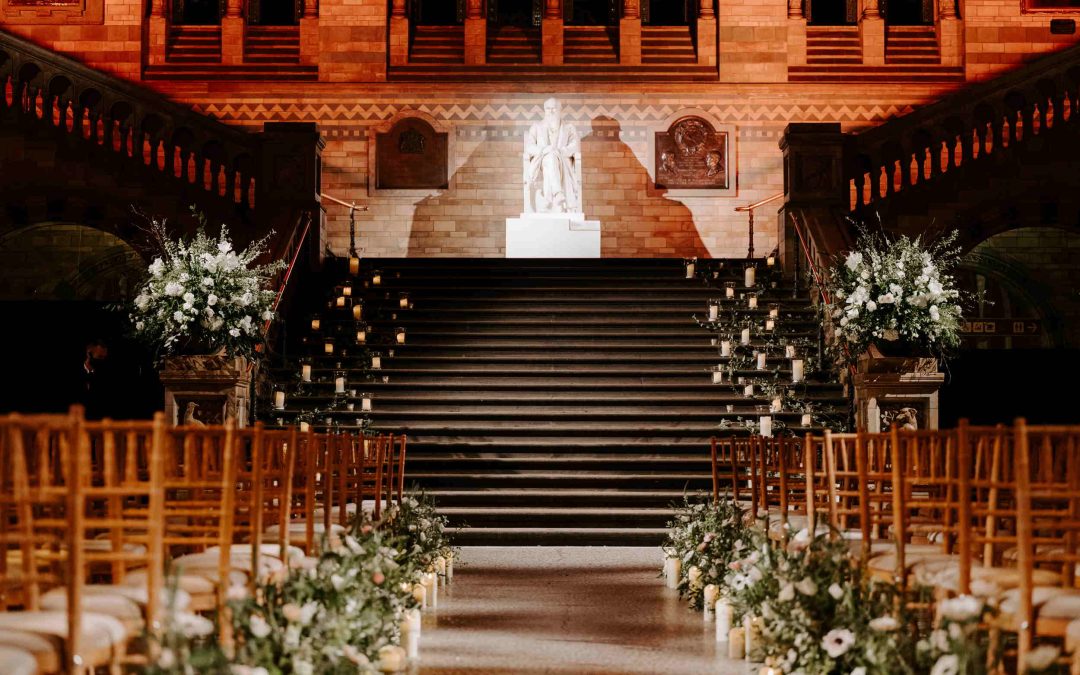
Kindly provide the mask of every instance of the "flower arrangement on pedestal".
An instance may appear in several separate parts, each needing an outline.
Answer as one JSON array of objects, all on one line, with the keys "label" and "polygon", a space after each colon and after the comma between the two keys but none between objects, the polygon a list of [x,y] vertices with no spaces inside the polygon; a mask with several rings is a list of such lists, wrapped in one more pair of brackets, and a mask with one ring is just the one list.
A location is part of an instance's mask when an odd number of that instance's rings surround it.
[{"label": "flower arrangement on pedestal", "polygon": [[172,238],[167,231],[165,221],[151,220],[150,233],[158,254],[148,268],[148,276],[140,287],[129,312],[136,336],[153,346],[159,356],[168,356],[186,347],[195,346],[204,353],[213,353],[223,349],[228,356],[252,357],[263,340],[262,323],[273,319],[274,292],[265,288],[273,275],[285,267],[282,261],[256,266],[253,262],[265,252],[267,239],[262,239],[240,252],[234,250],[226,228],[222,226],[217,238],[205,234],[205,217],[196,214],[200,224],[198,232],[189,240]]},{"label": "flower arrangement on pedestal", "polygon": [[957,236],[956,231],[928,246],[918,237],[911,239],[906,236],[890,239],[883,234],[870,234],[863,230],[854,250],[828,270],[825,283],[833,303],[825,306],[832,321],[832,346],[840,363],[850,363],[872,345],[894,343],[907,349],[926,351],[940,358],[959,345],[962,320],[962,295],[950,273],[958,263],[959,251],[953,245]]}]

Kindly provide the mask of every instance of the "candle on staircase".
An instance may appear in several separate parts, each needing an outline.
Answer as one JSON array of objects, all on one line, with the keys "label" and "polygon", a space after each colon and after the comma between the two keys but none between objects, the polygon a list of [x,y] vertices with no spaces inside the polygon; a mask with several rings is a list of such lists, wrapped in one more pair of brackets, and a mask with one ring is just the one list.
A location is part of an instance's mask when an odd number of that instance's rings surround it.
[{"label": "candle on staircase", "polygon": [[772,416],[761,416],[759,419],[759,435],[763,437],[772,437]]},{"label": "candle on staircase", "polygon": [[730,340],[724,340],[720,342],[721,350],[721,356],[726,358],[731,356],[731,344]]},{"label": "candle on staircase", "polygon": [[803,381],[804,377],[804,362],[800,359],[792,359],[792,382],[795,383]]},{"label": "candle on staircase", "polygon": [[757,355],[757,369],[762,370],[766,369],[766,352],[759,352]]},{"label": "candle on staircase", "polygon": [[427,604],[432,610],[437,609],[438,603],[438,588],[437,577],[434,572],[427,572],[422,575],[422,579],[427,595]]},{"label": "candle on staircase", "polygon": [[311,319],[311,331],[319,331],[321,327],[321,322],[320,317],[316,316]]},{"label": "candle on staircase", "polygon": [[412,595],[420,607],[421,610],[427,609],[427,597],[426,586],[422,583],[413,584],[412,591]]},{"label": "candle on staircase", "polygon": [[808,413],[804,413],[801,417],[801,425],[804,427],[808,427],[812,426],[812,415]]},{"label": "candle on staircase", "polygon": [[352,286],[349,284],[347,284],[342,287],[342,295],[346,297],[352,297]]},{"label": "candle on staircase", "polygon": [[335,379],[335,394],[345,394],[345,376],[336,376]]},{"label": "candle on staircase", "polygon": [[381,356],[377,354],[373,354],[371,358],[371,369],[381,369]]},{"label": "candle on staircase", "polygon": [[419,609],[412,608],[404,611],[402,617],[400,628],[402,636],[402,643],[406,650],[407,658],[414,659],[419,656],[418,649],[422,623]]},{"label": "candle on staircase", "polygon": [[778,318],[779,312],[779,305],[774,304],[770,306],[769,317],[774,319]]},{"label": "candle on staircase", "polygon": [[744,390],[744,396],[748,397],[752,397],[754,394],[754,384],[746,384]]},{"label": "candle on staircase", "polygon": [[324,342],[324,353],[330,355],[334,354],[334,344],[332,340],[328,339]]},{"label": "candle on staircase", "polygon": [[446,567],[446,559],[442,556],[437,556],[434,562],[435,571],[440,580],[445,583]]},{"label": "candle on staircase", "polygon": [[729,634],[731,629],[732,611],[731,605],[725,599],[720,599],[716,601],[714,610],[716,622],[716,642],[726,642],[729,638]]},{"label": "candle on staircase", "polygon": [[795,345],[785,345],[785,358],[794,358],[796,354],[795,353]]},{"label": "candle on staircase", "polygon": [[770,318],[765,320],[764,329],[767,332],[771,332],[775,330],[775,319]]},{"label": "candle on staircase", "polygon": [[351,255],[349,258],[349,273],[352,275],[357,275],[359,272],[359,265],[360,261],[357,256]]},{"label": "candle on staircase", "polygon": [[344,308],[346,304],[346,300],[345,296],[338,296],[336,299],[336,306],[340,308]]},{"label": "candle on staircase", "polygon": [[446,560],[446,582],[451,583],[453,579],[454,563],[454,556],[452,551],[447,553]]},{"label": "candle on staircase", "polygon": [[750,294],[748,297],[748,309],[757,309],[758,305],[758,299],[756,295]]},{"label": "candle on staircase", "polygon": [[713,618],[713,613],[718,595],[718,587],[714,584],[707,584],[703,591],[703,613],[705,620],[709,620]]},{"label": "candle on staircase", "polygon": [[749,288],[755,286],[756,280],[756,271],[755,267],[751,265],[746,267],[745,271],[744,280],[744,287]]},{"label": "candle on staircase", "polygon": [[362,310],[363,308],[362,303],[355,303],[352,308],[353,319],[359,321],[362,317]]},{"label": "candle on staircase", "polygon": [[397,344],[404,344],[406,340],[406,330],[403,326],[396,329],[395,338]]},{"label": "candle on staircase", "polygon": [[310,429],[309,423],[305,421],[301,421],[299,424],[299,429],[301,433],[307,433]]},{"label": "candle on staircase", "polygon": [[740,342],[743,345],[750,345],[750,328],[742,328]]},{"label": "candle on staircase", "polygon": [[673,589],[678,587],[681,570],[681,560],[677,557],[666,557],[664,567],[664,573],[667,588]]},{"label": "candle on staircase", "polygon": [[361,407],[361,411],[368,412],[372,411],[372,399],[370,394],[364,394],[362,400]]},{"label": "candle on staircase", "polygon": [[358,344],[366,344],[366,339],[367,335],[366,328],[361,328],[357,330],[356,336],[356,340]]},{"label": "candle on staircase", "polygon": [[696,272],[696,258],[693,258],[686,262],[685,268],[686,272],[686,279],[694,279]]},{"label": "candle on staircase", "polygon": [[382,282],[382,277],[380,271],[377,270],[373,272],[372,283],[373,286],[380,286]]},{"label": "candle on staircase", "polygon": [[718,320],[719,306],[714,302],[710,302],[708,306],[708,314],[709,320],[714,322]]},{"label": "candle on staircase", "polygon": [[285,405],[285,391],[279,390],[274,392],[274,408],[278,410],[284,409]]},{"label": "candle on staircase", "polygon": [[311,383],[312,368],[311,364],[302,364],[301,371],[301,378],[303,382]]},{"label": "candle on staircase", "polygon": [[734,627],[729,631],[728,646],[728,658],[732,660],[742,660],[745,655],[745,630],[741,627]]},{"label": "candle on staircase", "polygon": [[713,370],[712,375],[712,380],[713,384],[723,384],[723,366],[719,365]]},{"label": "candle on staircase", "polygon": [[770,412],[781,412],[782,408],[782,400],[780,396],[777,396],[772,399],[770,407]]},{"label": "candle on staircase", "polygon": [[728,299],[734,299],[735,295],[735,282],[726,282],[725,285],[725,297]]},{"label": "candle on staircase", "polygon": [[771,255],[766,258],[766,263],[768,267],[772,267],[774,266],[776,262],[776,258]]}]

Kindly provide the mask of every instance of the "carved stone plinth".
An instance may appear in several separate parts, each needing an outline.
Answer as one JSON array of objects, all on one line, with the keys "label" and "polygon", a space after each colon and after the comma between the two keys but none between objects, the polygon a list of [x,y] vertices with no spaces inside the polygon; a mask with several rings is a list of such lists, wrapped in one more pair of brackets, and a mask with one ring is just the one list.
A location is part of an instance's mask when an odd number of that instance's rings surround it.
[{"label": "carved stone plinth", "polygon": [[601,222],[585,220],[583,213],[549,214],[523,213],[520,218],[508,218],[506,222],[506,240],[505,257],[510,258],[601,258]]},{"label": "carved stone plinth", "polygon": [[174,356],[166,359],[160,372],[160,379],[165,388],[165,411],[167,418],[174,424],[183,423],[189,403],[195,403],[194,417],[205,424],[221,424],[229,417],[234,417],[238,426],[245,427],[250,408],[250,393],[251,371],[248,361],[242,357],[231,358],[223,355],[198,355],[194,356]]},{"label": "carved stone plinth", "polygon": [[939,391],[944,382],[944,374],[940,372],[935,358],[886,356],[872,346],[869,351],[859,357],[854,379],[857,428],[874,433],[889,430],[894,423],[902,429],[938,429]]}]

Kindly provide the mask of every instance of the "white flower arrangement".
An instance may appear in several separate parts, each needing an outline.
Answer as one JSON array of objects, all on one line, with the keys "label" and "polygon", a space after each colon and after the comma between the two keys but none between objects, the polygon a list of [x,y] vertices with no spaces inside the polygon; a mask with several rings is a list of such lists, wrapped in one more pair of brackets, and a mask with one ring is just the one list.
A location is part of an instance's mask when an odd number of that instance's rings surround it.
[{"label": "white flower arrangement", "polygon": [[952,247],[958,234],[954,232],[931,245],[925,245],[919,237],[911,239],[906,236],[890,239],[883,234],[873,235],[863,231],[854,250],[829,268],[825,283],[832,302],[825,307],[832,322],[834,350],[841,361],[850,362],[873,344],[898,343],[941,356],[959,346],[962,320],[962,297],[950,272],[958,263],[959,251]]},{"label": "white flower arrangement", "polygon": [[153,345],[161,356],[171,355],[185,346],[197,346],[200,350],[211,353],[223,349],[228,355],[253,357],[264,338],[262,324],[273,318],[274,292],[265,288],[272,276],[284,267],[283,261],[255,266],[254,261],[266,251],[266,237],[240,252],[234,250],[226,229],[223,225],[217,238],[205,234],[205,220],[197,214],[201,227],[192,239],[172,239],[167,232],[165,221],[151,220],[151,232],[160,253],[148,267],[148,276],[140,287],[128,314],[136,336]]}]

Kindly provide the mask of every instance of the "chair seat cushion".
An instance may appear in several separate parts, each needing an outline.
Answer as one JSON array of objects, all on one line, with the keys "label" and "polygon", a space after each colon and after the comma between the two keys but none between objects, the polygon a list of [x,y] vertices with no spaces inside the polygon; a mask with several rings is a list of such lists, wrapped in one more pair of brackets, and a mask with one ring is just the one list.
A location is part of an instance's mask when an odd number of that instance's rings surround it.
[{"label": "chair seat cushion", "polygon": [[[915,565],[913,569],[915,578],[919,583],[959,593],[960,579],[960,565],[959,556],[951,560],[937,559],[928,559]],[[1000,590],[1014,588],[1020,585],[1021,570],[1015,568],[985,567],[973,565],[971,569],[971,583],[975,586],[982,586],[981,590],[972,589],[976,594],[984,596],[994,594]],[[1060,576],[1047,570],[1035,570],[1033,574],[1034,584],[1041,586],[1054,586],[1060,582]]]},{"label": "chair seat cushion", "polygon": [[[189,554],[174,558],[172,562],[173,566],[183,573],[197,574],[217,578],[220,557],[220,550],[208,550],[199,553]],[[235,552],[230,550],[229,561],[229,568],[234,571],[245,573],[251,570],[253,562],[249,548],[248,552],[239,551]],[[260,573],[263,574],[277,570],[283,566],[282,560],[269,556],[259,556]]]},{"label": "chair seat cushion", "polygon": [[[943,553],[940,546],[924,544],[905,546],[904,564],[909,569],[926,562],[941,563],[958,560],[958,557],[952,554]],[[897,565],[897,555],[895,551],[895,545],[887,542],[877,542],[880,544],[884,544],[892,550],[871,558],[868,565],[871,570],[884,572],[896,570]]]},{"label": "chair seat cushion", "polygon": [[[89,612],[103,614],[113,617],[127,623],[141,623],[143,618],[143,612],[138,604],[120,592],[110,594],[96,593],[85,593],[82,602],[82,610]],[[40,605],[42,610],[62,612],[66,612],[68,599],[66,589],[62,588],[55,588],[41,596]]]},{"label": "chair seat cushion", "polygon": [[[187,594],[191,603],[193,596],[214,595],[216,585],[211,576],[200,574],[196,572],[184,572],[175,575],[178,589]],[[121,585],[125,586],[145,589],[147,582],[147,573],[145,569],[140,569],[127,574]],[[233,570],[230,574],[230,583],[235,584],[247,584],[247,575],[240,571]],[[171,576],[166,578],[166,585],[170,584]],[[216,567],[213,572],[216,576]]]},{"label": "chair seat cushion", "polygon": [[[68,621],[67,611],[19,611],[17,612],[0,612],[0,632],[9,633],[25,633],[47,637],[67,639]],[[82,643],[85,649],[97,651],[124,644],[127,639],[127,633],[123,624],[116,617],[84,611],[82,618]]]},{"label": "chair seat cushion", "polygon": [[[230,556],[234,559],[238,557],[246,557],[250,559],[253,548],[253,544],[230,544]],[[264,543],[259,546],[260,555],[267,556],[281,560],[282,558],[278,544],[274,543]],[[304,555],[303,549],[293,546],[286,546],[286,551],[290,558]],[[214,546],[206,549],[206,553],[215,553],[220,550],[220,546]]]},{"label": "chair seat cushion", "polygon": [[[294,521],[289,522],[287,530],[291,541],[293,536],[304,536],[307,531],[307,523],[303,521]],[[316,537],[323,535],[326,531],[324,523],[320,521],[313,522],[312,528]],[[277,537],[281,529],[279,525],[273,525],[265,530],[264,536],[271,537]],[[338,534],[345,531],[345,527],[339,524],[333,523],[330,530],[333,534]]]},{"label": "chair seat cushion", "polygon": [[33,654],[25,650],[14,647],[4,646],[0,646],[0,673],[4,673],[4,675],[35,675],[39,672],[38,663]]},{"label": "chair seat cushion", "polygon": [[[1033,605],[1039,618],[1062,619],[1080,619],[1080,589],[1072,589],[1053,586],[1036,586],[1032,592]],[[1020,592],[1018,588],[1012,588],[1002,593],[999,607],[1002,612],[1008,614],[1014,614],[1020,610]]]}]

